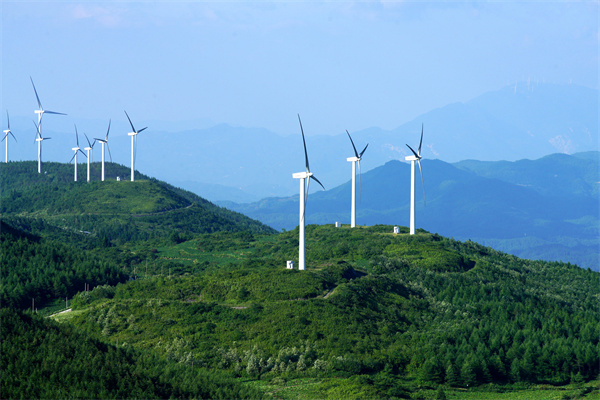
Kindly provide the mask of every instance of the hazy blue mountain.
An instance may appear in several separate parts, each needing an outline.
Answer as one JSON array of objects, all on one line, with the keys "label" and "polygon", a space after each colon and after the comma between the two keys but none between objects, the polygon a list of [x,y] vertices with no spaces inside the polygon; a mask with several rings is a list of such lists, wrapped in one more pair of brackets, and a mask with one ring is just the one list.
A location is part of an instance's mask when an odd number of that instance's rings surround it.
[{"label": "hazy blue mountain", "polygon": [[[359,148],[370,143],[361,166],[365,172],[392,160],[403,160],[408,153],[405,143],[417,147],[422,124],[424,124],[423,156],[428,159],[436,158],[451,162],[469,159],[488,161],[534,159],[553,153],[571,153],[600,149],[598,133],[598,90],[573,85],[521,84],[485,94],[464,103],[455,103],[426,113],[392,130],[385,130],[375,127],[358,131],[340,121],[338,132],[321,132],[308,116],[302,116],[312,170],[329,189],[349,180],[351,165],[345,160],[354,153],[345,132],[348,128]],[[176,184],[185,183],[184,187],[210,200],[250,201],[271,196],[284,196],[297,192],[298,182],[292,178],[292,173],[304,170],[304,157],[299,126],[288,132],[275,133],[261,128],[236,127],[223,124],[207,127],[206,122],[198,121],[198,129],[181,130],[181,125],[136,120],[136,124],[150,127],[138,137],[136,169],[165,181]],[[50,116],[44,123],[44,135],[53,139],[43,143],[44,160],[67,162],[71,157],[75,139],[72,122],[66,123],[70,117]],[[38,153],[34,140],[34,127],[29,118],[13,117],[11,122],[19,143],[10,142],[11,159],[35,159]],[[110,144],[113,161],[126,165],[130,163],[130,138],[126,135],[130,129],[125,119],[117,117],[111,127]],[[105,136],[108,117],[105,121],[77,121],[80,133],[85,131],[90,138]],[[100,160],[100,144],[95,149],[94,160]],[[290,119],[296,123],[296,111],[290,110]],[[52,131],[66,124],[63,132]],[[82,135],[79,141],[86,143]]]},{"label": "hazy blue mountain", "polygon": [[[417,183],[417,227],[462,240],[471,239],[524,258],[538,258],[573,262],[585,267],[597,269],[600,265],[598,251],[600,244],[600,204],[598,200],[600,173],[597,152],[573,155],[555,154],[535,160],[523,160],[515,162],[493,162],[467,161],[451,164],[438,160],[422,160],[427,195],[424,203],[421,183]],[[407,226],[409,222],[410,180],[410,165],[397,161],[391,161],[362,175],[362,198],[357,204],[357,221],[358,225],[393,224]],[[277,229],[292,229],[298,225],[299,203],[297,195],[281,198],[270,198],[249,204],[220,203],[245,214]],[[349,223],[351,185],[349,181],[337,187],[310,195],[307,209],[306,222],[320,224],[339,222]]]}]

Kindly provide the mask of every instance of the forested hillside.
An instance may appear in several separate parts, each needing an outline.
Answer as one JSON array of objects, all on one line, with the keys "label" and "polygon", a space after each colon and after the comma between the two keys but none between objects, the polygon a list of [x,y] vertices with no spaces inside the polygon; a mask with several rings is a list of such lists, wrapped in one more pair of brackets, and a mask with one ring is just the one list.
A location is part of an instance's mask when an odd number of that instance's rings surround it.
[{"label": "forested hillside", "polygon": [[[286,260],[298,260],[298,228],[278,234],[240,214],[231,214],[184,191],[148,178],[133,182],[61,182],[66,166],[47,167],[49,177],[19,173],[20,163],[8,163],[15,168],[11,179],[4,176],[2,196],[0,311],[2,343],[0,389],[3,398],[169,398],[276,398],[280,399],[399,398],[528,398],[541,390],[550,398],[594,398],[598,396],[600,274],[568,263],[523,260],[468,241],[462,242],[420,230],[412,237],[404,226],[394,235],[392,225],[352,228],[310,225],[306,229],[307,271],[285,269]],[[60,324],[40,317],[66,308],[65,297],[71,310],[51,317]],[[32,298],[38,310],[32,316]],[[71,205],[70,198],[82,198]]]},{"label": "forested hillside", "polygon": [[15,398],[81,398],[116,399],[133,398],[154,399],[177,398],[205,398],[226,399],[259,398],[259,392],[244,386],[222,374],[179,364],[173,364],[147,352],[143,353],[129,347],[117,347],[92,339],[68,324],[59,325],[49,320],[20,313],[3,307],[0,311],[1,326],[0,387],[2,399]]},{"label": "forested hillside", "polygon": [[390,234],[392,226],[382,226],[355,230],[310,226],[307,232],[308,271],[285,270],[285,259],[294,259],[297,249],[297,231],[270,237],[206,235],[161,251],[158,256],[180,260],[183,275],[167,278],[165,274],[152,275],[118,287],[108,295],[79,294],[73,304],[79,312],[70,320],[93,336],[114,342],[118,340],[143,349],[151,349],[177,361],[199,363],[211,368],[228,370],[234,376],[268,382],[278,377],[286,380],[339,378],[333,388],[324,384],[317,397],[344,397],[344,393],[358,393],[364,397],[403,397],[419,391],[419,386],[432,390],[441,384],[451,387],[520,383],[561,385],[593,379],[599,374],[598,274],[569,264],[526,261],[494,251],[471,242],[463,243],[422,232],[416,236]]},{"label": "forested hillside", "polygon": [[221,231],[251,231],[257,233],[273,233],[272,229],[245,216],[219,207],[191,193],[138,173],[135,182],[114,180],[114,176],[127,176],[128,168],[107,162],[107,181],[85,182],[85,176],[78,182],[73,182],[72,167],[66,164],[54,163],[44,163],[44,174],[37,174],[34,162],[12,162],[0,165],[2,189],[0,211],[4,220],[24,231],[45,235],[53,236],[60,230],[63,238],[68,232],[73,240],[88,242],[95,240],[105,244],[120,244],[133,240],[144,240],[172,235]]}]

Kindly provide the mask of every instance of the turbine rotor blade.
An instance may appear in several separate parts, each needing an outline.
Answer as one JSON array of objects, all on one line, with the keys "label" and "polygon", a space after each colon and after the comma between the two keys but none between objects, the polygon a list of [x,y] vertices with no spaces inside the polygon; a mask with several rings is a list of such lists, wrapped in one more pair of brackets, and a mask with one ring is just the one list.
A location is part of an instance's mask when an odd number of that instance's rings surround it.
[{"label": "turbine rotor blade", "polygon": [[92,146],[89,140],[89,138],[88,138],[86,133],[84,131],[84,136],[85,136],[88,143],[88,147],[90,147],[91,149]]},{"label": "turbine rotor blade", "polygon": [[75,157],[76,153],[75,151],[75,153],[71,159],[70,159],[69,163],[71,163]]},{"label": "turbine rotor blade", "polygon": [[424,196],[424,204],[426,204],[425,195],[425,193],[424,184],[422,171],[420,159],[419,158],[418,163],[420,172],[422,183],[423,192]]},{"label": "turbine rotor blade", "polygon": [[136,132],[134,127],[126,111],[124,110],[125,113],[128,119],[131,126],[133,132]]},{"label": "turbine rotor blade", "polygon": [[57,112],[52,111],[44,110],[44,113],[51,114],[62,115],[66,115],[68,114]]},{"label": "turbine rotor blade", "polygon": [[16,142],[18,142],[16,138],[13,133],[9,131],[10,135],[13,137]]},{"label": "turbine rotor blade", "polygon": [[360,159],[359,159],[358,163],[359,173],[359,201],[362,201],[362,179]]},{"label": "turbine rotor blade", "polygon": [[310,179],[314,179],[323,189],[324,191],[325,189],[321,182],[313,175],[311,175],[309,179],[310,181]]},{"label": "turbine rotor blade", "polygon": [[358,158],[362,158],[362,156],[365,152],[369,144],[367,142],[367,144],[364,149],[363,149],[361,153],[359,153]]},{"label": "turbine rotor blade", "polygon": [[357,151],[354,143],[348,131],[346,129],[346,132],[348,136],[351,141],[352,145],[356,158],[360,158],[360,157]]},{"label": "turbine rotor blade", "polygon": [[299,114],[298,113],[298,117],[300,125],[303,141],[305,157],[305,164],[307,172],[310,172],[309,163],[308,159],[306,146],[304,132],[303,134],[303,129],[301,121]]},{"label": "turbine rotor blade", "polygon": [[80,152],[87,158],[87,155],[80,149],[77,150]]},{"label": "turbine rotor blade", "polygon": [[141,129],[136,133],[140,133],[146,129],[148,128],[146,127],[145,127]]},{"label": "turbine rotor blade", "polygon": [[76,135],[76,139],[77,147],[79,147],[78,138],[78,133],[77,129],[76,124],[74,124]]},{"label": "turbine rotor blade", "polygon": [[8,110],[6,110],[7,118],[7,122],[8,130],[10,130],[10,122],[9,117]]},{"label": "turbine rotor blade", "polygon": [[417,154],[418,153],[413,150],[415,149],[413,149],[407,144],[406,145],[411,151],[415,156],[418,159],[422,158]]},{"label": "turbine rotor blade", "polygon": [[105,142],[106,144],[107,149],[109,153],[110,160],[112,163],[112,157],[108,143],[109,142]]},{"label": "turbine rotor blade", "polygon": [[302,217],[303,223],[305,219],[305,212],[307,203],[309,187],[310,183],[310,178],[308,178],[306,182],[304,198],[304,207]]},{"label": "turbine rotor blade", "polygon": [[422,130],[421,134],[420,143],[418,149],[418,157],[420,158],[421,149],[423,136],[423,123],[422,125]]},{"label": "turbine rotor blade", "polygon": [[109,118],[109,122],[107,132],[105,138],[106,142],[107,141],[109,132],[110,131],[111,121]]},{"label": "turbine rotor blade", "polygon": [[38,105],[40,110],[43,110],[38,94],[32,79],[30,75],[30,79],[37,99]]}]

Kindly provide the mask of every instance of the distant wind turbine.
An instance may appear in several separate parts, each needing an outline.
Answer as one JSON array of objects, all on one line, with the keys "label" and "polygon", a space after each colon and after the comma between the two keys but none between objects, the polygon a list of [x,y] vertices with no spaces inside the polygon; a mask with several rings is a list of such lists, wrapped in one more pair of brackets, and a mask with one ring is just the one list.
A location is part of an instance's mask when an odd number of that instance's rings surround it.
[{"label": "distant wind turbine", "polygon": [[108,150],[111,162],[112,162],[112,158],[108,144],[108,137],[110,129],[111,124],[111,120],[109,120],[109,122],[107,132],[104,139],[96,138],[95,137],[95,141],[102,143],[102,153],[101,174],[101,181],[104,181],[105,175],[105,145]]},{"label": "distant wind turbine", "polygon": [[32,121],[34,125],[36,128],[36,137],[33,143],[37,142],[38,144],[38,173],[41,173],[41,167],[42,151],[42,147],[41,143],[45,140],[50,140],[51,138],[52,137],[47,137],[45,138],[41,136],[39,125],[36,124],[35,121]]},{"label": "distant wind turbine", "polygon": [[125,110],[125,113],[128,119],[132,129],[132,132],[128,133],[129,136],[131,136],[131,180],[133,183],[134,179],[134,171],[135,157],[137,146],[137,135],[146,129],[148,128],[146,127],[145,127],[137,131],[135,129],[128,115]]},{"label": "distant wind turbine", "polygon": [[300,179],[300,193],[299,226],[299,270],[305,270],[305,264],[305,213],[310,179],[314,179],[325,191],[324,187],[321,183],[310,171],[308,157],[306,147],[305,138],[300,118],[300,116],[298,115],[303,141],[305,157],[306,172],[293,173],[293,179]]},{"label": "distant wind turbine", "polygon": [[42,138],[42,117],[44,113],[50,114],[65,115],[67,114],[46,110],[44,110],[36,90],[35,86],[31,77],[30,78],[35,93],[38,104],[39,109],[34,111],[38,116],[38,122],[36,126],[38,133],[36,141],[38,142],[38,173],[41,173],[41,145],[42,141],[51,138]]},{"label": "distant wind turbine", "polygon": [[93,143],[90,143],[89,139],[85,133],[84,134],[88,143],[88,147],[87,147],[83,149],[87,151],[87,182],[91,181],[90,180],[90,164],[91,160],[93,157],[93,148],[96,142],[95,138]]},{"label": "distant wind turbine", "polygon": [[352,180],[351,215],[351,226],[353,229],[356,225],[356,184],[355,180],[356,176],[356,163],[358,163],[359,173],[359,180],[361,176],[360,162],[362,157],[368,146],[368,143],[362,151],[363,152],[358,153],[355,146],[353,141],[348,131],[346,130],[347,133],[352,145],[356,157],[351,157],[347,158],[347,162],[352,162]]},{"label": "distant wind turbine", "polygon": [[77,129],[75,124],[76,140],[76,147],[72,148],[73,152],[74,150],[74,154],[73,156],[69,162],[73,161],[74,159],[74,181],[77,182],[77,158],[78,152],[81,152],[85,157],[85,153],[80,149],[78,139],[78,134]]},{"label": "distant wind turbine", "polygon": [[410,234],[413,235],[415,234],[415,161],[419,162],[418,163],[421,176],[424,198],[424,204],[425,202],[425,194],[423,177],[421,165],[421,151],[423,135],[423,124],[422,129],[420,142],[417,153],[407,144],[406,144],[413,154],[405,157],[405,161],[411,161],[411,194],[410,217]]},{"label": "distant wind turbine", "polygon": [[7,130],[2,131],[5,134],[2,140],[2,141],[6,140],[6,145],[5,143],[6,148],[5,153],[5,162],[8,163],[8,153],[9,153],[8,149],[9,135],[11,135],[16,142],[16,138],[12,132],[10,128],[10,122],[9,117],[8,110],[6,111],[7,117]]}]

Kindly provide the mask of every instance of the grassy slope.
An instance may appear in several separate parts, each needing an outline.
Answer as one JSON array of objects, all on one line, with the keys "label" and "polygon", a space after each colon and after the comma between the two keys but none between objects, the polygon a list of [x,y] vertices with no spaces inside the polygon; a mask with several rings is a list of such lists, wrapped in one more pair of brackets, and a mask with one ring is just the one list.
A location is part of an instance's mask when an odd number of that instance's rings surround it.
[{"label": "grassy slope", "polygon": [[[282,354],[287,354],[287,364],[276,372],[265,367],[260,386],[277,378],[291,379],[318,377],[322,380],[300,385],[286,395],[280,382],[267,388],[283,398],[291,398],[298,391],[308,398],[361,396],[370,397],[416,393],[432,385],[421,382],[425,360],[435,354],[462,367],[467,361],[462,353],[470,351],[458,346],[462,340],[472,341],[487,361],[509,350],[516,337],[524,334],[543,341],[539,352],[557,351],[557,340],[548,321],[573,318],[575,331],[565,333],[567,342],[574,348],[584,336],[597,352],[598,344],[593,333],[597,304],[597,274],[565,264],[551,264],[520,260],[471,243],[461,244],[422,232],[414,237],[390,234],[391,226],[382,226],[352,230],[310,226],[307,230],[308,270],[303,272],[284,270],[285,259],[294,259],[297,249],[297,232],[265,237],[237,234],[205,235],[159,252],[159,257],[175,259],[182,264],[179,277],[150,276],[117,288],[112,299],[79,298],[75,303],[82,311],[71,320],[104,340],[119,340],[143,349],[152,349],[169,357],[183,357],[186,353],[197,362],[231,371],[235,375],[246,377],[250,356],[282,362]],[[320,360],[328,366],[320,374],[310,367],[302,372],[287,367],[298,362],[301,355],[312,367]],[[390,365],[394,373],[387,377],[382,374],[384,365]],[[551,378],[545,378],[558,384],[562,378]],[[460,390],[448,390],[465,398]],[[355,378],[367,374],[368,378]]]}]

